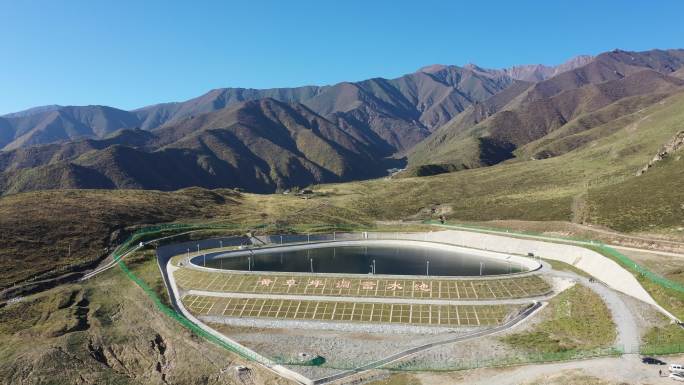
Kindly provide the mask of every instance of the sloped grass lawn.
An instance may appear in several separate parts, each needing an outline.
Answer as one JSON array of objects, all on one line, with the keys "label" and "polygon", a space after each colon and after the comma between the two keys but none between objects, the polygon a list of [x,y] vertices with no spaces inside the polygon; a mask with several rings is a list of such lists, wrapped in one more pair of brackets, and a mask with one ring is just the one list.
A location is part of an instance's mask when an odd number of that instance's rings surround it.
[{"label": "sloped grass lawn", "polygon": [[639,177],[632,177],[622,182],[589,190],[590,222],[607,225],[616,230],[626,232],[663,227],[684,227],[684,190],[681,185],[684,178],[684,153],[680,150],[671,157],[661,162]]},{"label": "sloped grass lawn", "polygon": [[650,330],[643,337],[643,343],[642,352],[648,352],[653,351],[657,353],[676,352],[684,352],[684,328],[675,324],[671,324],[663,327],[655,327]]},{"label": "sloped grass lawn", "polygon": [[666,288],[655,283],[648,279],[641,276],[637,276],[638,281],[655,300],[660,305],[669,311],[674,315],[680,319],[684,319],[684,293],[671,289]]},{"label": "sloped grass lawn", "polygon": [[545,320],[534,326],[532,330],[503,337],[502,340],[514,347],[533,353],[555,353],[574,350],[588,350],[610,346],[616,338],[616,331],[609,310],[599,296],[585,286],[577,285],[562,293],[550,301],[549,305],[541,312]]}]

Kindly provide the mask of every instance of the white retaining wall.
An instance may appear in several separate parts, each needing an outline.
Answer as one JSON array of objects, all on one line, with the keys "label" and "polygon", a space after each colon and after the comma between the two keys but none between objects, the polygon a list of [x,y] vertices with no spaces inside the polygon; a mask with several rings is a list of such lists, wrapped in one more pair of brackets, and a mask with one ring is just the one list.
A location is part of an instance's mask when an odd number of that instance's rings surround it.
[{"label": "white retaining wall", "polygon": [[531,253],[542,258],[559,261],[572,265],[596,278],[615,290],[631,296],[654,306],[673,321],[678,319],[659,305],[641,285],[633,275],[616,262],[596,252],[583,247],[489,234],[455,230],[447,230],[429,233],[428,240],[500,252],[526,255]]}]

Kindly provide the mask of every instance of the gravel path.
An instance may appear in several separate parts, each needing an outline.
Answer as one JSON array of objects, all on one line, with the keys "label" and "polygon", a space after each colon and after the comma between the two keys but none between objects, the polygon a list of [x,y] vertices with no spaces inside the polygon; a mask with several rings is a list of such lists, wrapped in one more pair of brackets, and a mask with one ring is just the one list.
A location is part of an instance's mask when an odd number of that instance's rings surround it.
[{"label": "gravel path", "polygon": [[617,336],[615,343],[616,348],[623,348],[628,352],[638,348],[640,341],[640,335],[635,318],[630,309],[616,292],[603,284],[596,281],[591,282],[589,279],[570,272],[553,271],[546,274],[552,276],[573,279],[581,283],[599,295],[606,305],[611,313],[611,315],[616,326]]}]

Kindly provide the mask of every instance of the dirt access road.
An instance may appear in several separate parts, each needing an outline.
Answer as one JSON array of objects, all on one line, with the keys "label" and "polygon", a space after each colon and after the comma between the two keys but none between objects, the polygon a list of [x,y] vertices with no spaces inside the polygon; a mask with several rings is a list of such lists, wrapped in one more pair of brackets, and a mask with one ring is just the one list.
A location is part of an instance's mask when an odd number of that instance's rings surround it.
[{"label": "dirt access road", "polygon": [[[659,376],[659,369],[668,374],[667,366],[659,366],[642,364],[638,355],[626,355],[618,358],[602,358],[580,361],[534,365],[500,369],[477,369],[464,372],[462,378],[450,383],[454,384],[483,385],[495,384],[500,385],[543,384],[550,383],[545,379],[565,371],[577,370],[583,374],[603,380],[610,384],[648,385],[668,384],[672,385],[678,383],[668,378]],[[674,362],[679,363],[684,362],[684,355],[661,357],[666,363]],[[426,383],[431,380],[418,377]]]}]

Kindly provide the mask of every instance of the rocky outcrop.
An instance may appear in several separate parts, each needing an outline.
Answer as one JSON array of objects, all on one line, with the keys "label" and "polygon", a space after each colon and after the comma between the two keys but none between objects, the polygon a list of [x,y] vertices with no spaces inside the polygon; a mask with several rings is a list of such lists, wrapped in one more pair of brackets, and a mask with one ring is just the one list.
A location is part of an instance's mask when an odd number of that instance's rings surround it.
[{"label": "rocky outcrop", "polygon": [[676,134],[673,138],[664,145],[653,158],[650,162],[636,173],[637,177],[641,175],[657,163],[661,161],[669,156],[676,151],[684,146],[684,129]]}]

